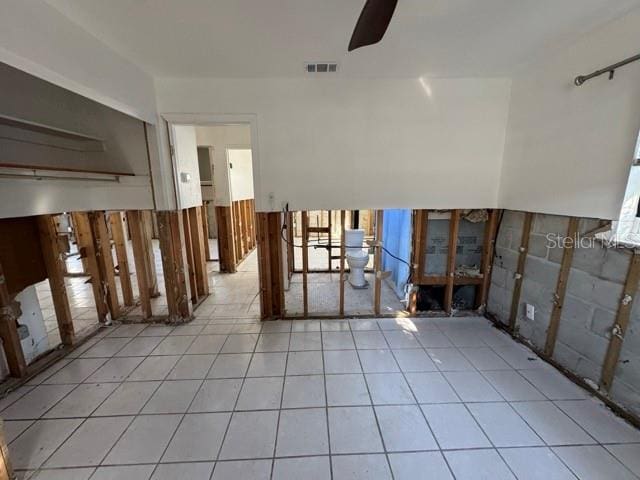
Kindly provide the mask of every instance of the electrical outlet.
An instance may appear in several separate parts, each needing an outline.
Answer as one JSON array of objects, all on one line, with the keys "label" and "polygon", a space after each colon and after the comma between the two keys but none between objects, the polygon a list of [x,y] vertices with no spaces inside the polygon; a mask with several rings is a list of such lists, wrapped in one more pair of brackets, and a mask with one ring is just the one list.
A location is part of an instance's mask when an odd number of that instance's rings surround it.
[{"label": "electrical outlet", "polygon": [[533,321],[535,318],[535,309],[534,305],[530,304],[525,304],[526,306],[526,318],[529,320]]}]

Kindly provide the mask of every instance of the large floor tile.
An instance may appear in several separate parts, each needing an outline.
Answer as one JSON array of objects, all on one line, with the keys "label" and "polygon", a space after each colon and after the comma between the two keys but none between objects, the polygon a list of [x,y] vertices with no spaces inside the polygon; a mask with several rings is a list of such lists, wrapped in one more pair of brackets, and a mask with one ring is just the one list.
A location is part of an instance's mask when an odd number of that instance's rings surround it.
[{"label": "large floor tile", "polygon": [[539,357],[528,348],[514,342],[509,343],[509,344],[501,346],[493,347],[493,350],[499,355],[513,368],[518,370],[543,369],[549,367]]},{"label": "large floor tile", "polygon": [[535,447],[533,448],[517,448],[501,449],[500,454],[519,480],[578,480],[573,474],[548,447]]},{"label": "large floor tile", "polygon": [[253,352],[258,339],[258,334],[234,334],[228,336],[221,350],[221,353],[246,353]]},{"label": "large floor tile", "polygon": [[365,374],[366,379],[373,404],[378,405],[403,404],[408,404],[417,403],[403,375],[398,373],[377,373],[375,374]]},{"label": "large floor tile", "polygon": [[342,350],[355,349],[355,346],[352,335],[350,331],[346,332],[335,332],[332,331],[328,332],[322,332],[322,342],[324,350]]},{"label": "large floor tile", "polygon": [[413,480],[421,478],[443,480],[454,480],[441,452],[417,452],[415,453],[398,453],[389,455],[389,459],[395,480]]},{"label": "large floor tile", "polygon": [[127,464],[158,463],[182,417],[181,415],[146,415],[136,417],[109,453],[104,461],[105,464]]},{"label": "large floor tile", "polygon": [[123,382],[139,365],[143,361],[143,357],[114,357],[109,360],[88,377],[87,381],[96,383],[103,382]]},{"label": "large floor tile", "polygon": [[186,352],[196,338],[195,336],[168,336],[163,339],[153,351],[150,355],[161,355],[165,356],[170,355],[181,355]]},{"label": "large floor tile", "polygon": [[547,398],[541,393],[517,371],[512,370],[510,371],[488,371],[482,372],[483,375],[500,394],[506,401],[527,401],[544,400]]},{"label": "large floor tile", "polygon": [[180,463],[164,464],[158,465],[151,478],[151,480],[176,480],[180,479],[189,480],[209,480],[214,466],[214,462],[196,462],[192,463]]},{"label": "large floor tile", "polygon": [[329,406],[346,406],[369,405],[371,402],[364,376],[361,374],[342,374],[338,375],[326,375],[325,379],[326,383],[326,387],[327,401]]},{"label": "large floor tile", "polygon": [[272,464],[272,460],[246,460],[244,461],[228,461],[216,463],[212,478],[212,480],[269,480],[271,472]]},{"label": "large floor tile", "polygon": [[235,412],[232,417],[219,459],[242,459],[265,458],[273,456],[277,430],[278,411],[261,411],[259,412]]},{"label": "large floor tile", "polygon": [[166,377],[167,380],[181,380],[204,379],[207,375],[215,359],[215,355],[203,354],[197,355],[186,355],[181,358],[180,359]]},{"label": "large floor tile", "polygon": [[603,404],[591,399],[586,400],[570,401],[563,401],[555,402],[558,407],[568,415],[585,430],[600,443],[640,443],[640,431],[632,426],[621,418],[617,416]]},{"label": "large floor tile", "polygon": [[77,385],[41,385],[31,390],[10,406],[0,413],[3,419],[35,419],[39,418],[74,389]]},{"label": "large floor tile", "polygon": [[460,349],[461,353],[470,361],[475,368],[481,371],[508,370],[512,370],[512,367],[509,365],[489,347],[465,347]]},{"label": "large floor tile", "polygon": [[321,332],[295,332],[291,334],[291,338],[289,350],[292,351],[301,351],[322,350]]},{"label": "large floor tile", "polygon": [[461,399],[465,402],[484,402],[501,401],[504,399],[479,372],[444,372],[443,374]]},{"label": "large floor tile", "polygon": [[422,405],[421,407],[434,434],[439,444],[442,449],[466,449],[491,447],[491,444],[465,406],[461,404],[433,404],[431,405]]},{"label": "large floor tile", "polygon": [[300,375],[323,374],[323,359],[321,351],[298,351],[296,352],[289,352],[287,360],[286,375]]},{"label": "large floor tile", "polygon": [[290,333],[262,333],[259,337],[255,347],[255,352],[285,352],[289,351]]},{"label": "large floor tile", "polygon": [[357,349],[388,349],[389,347],[385,338],[381,331],[354,331],[353,335]]},{"label": "large floor tile", "polygon": [[175,413],[185,413],[189,407],[191,403],[202,383],[200,380],[176,380],[172,381],[166,381],[161,384],[144,407],[142,411],[143,414]]},{"label": "large floor tile", "polygon": [[263,377],[261,378],[247,378],[242,387],[236,406],[236,410],[255,410],[280,409],[283,387],[283,377]]},{"label": "large floor tile", "polygon": [[121,350],[125,345],[131,341],[131,338],[104,338],[98,342],[79,357],[84,358],[90,358],[111,357]]},{"label": "large floor tile", "polygon": [[162,458],[162,462],[212,461],[216,459],[230,418],[231,413],[204,413],[202,414],[186,414],[182,420]]},{"label": "large floor tile", "polygon": [[88,417],[119,385],[115,383],[107,383],[101,384],[87,383],[78,386],[44,415],[45,418],[61,418]]},{"label": "large floor tile", "polygon": [[640,477],[640,444],[625,444],[621,445],[606,445],[605,448],[611,452],[617,459],[636,475]]},{"label": "large floor tile", "polygon": [[35,473],[29,480],[88,480],[96,469],[92,467],[86,467],[84,468],[54,469],[43,469]]},{"label": "large floor tile", "polygon": [[83,358],[79,359],[75,359],[56,373],[48,378],[42,383],[46,384],[62,384],[81,383],[108,360],[105,358]]},{"label": "large floor tile", "polygon": [[143,407],[159,386],[160,382],[154,381],[149,382],[127,382],[120,384],[112,394],[97,409],[92,415],[96,416],[127,415],[135,415],[139,413]]},{"label": "large floor tile", "polygon": [[325,373],[328,374],[355,373],[361,373],[362,371],[358,355],[355,350],[347,350],[343,351],[327,351],[323,352]]},{"label": "large floor tile", "polygon": [[473,371],[475,370],[473,366],[459,350],[455,348],[429,348],[427,351],[438,369],[443,372],[452,371]]},{"label": "large floor tile", "polygon": [[331,449],[332,453],[356,453],[379,452],[383,451],[383,446],[380,436],[373,409],[370,407],[334,407],[328,409]]},{"label": "large floor tile", "polygon": [[205,380],[196,395],[189,409],[190,413],[205,412],[230,411],[234,409],[242,384],[242,379],[214,379],[210,380]]},{"label": "large floor tile", "polygon": [[206,378],[239,378],[244,377],[247,371],[252,355],[244,353],[246,354],[226,354],[218,355],[215,360]]},{"label": "large floor tile", "polygon": [[570,418],[551,402],[516,402],[511,405],[518,413],[548,445],[576,445],[593,444],[597,442],[581,428]]},{"label": "large floor tile", "polygon": [[276,456],[280,457],[284,456],[320,455],[329,453],[329,447],[327,435],[327,419],[326,412],[324,408],[312,409],[282,410],[280,417],[277,439]]},{"label": "large floor tile", "polygon": [[374,350],[359,350],[358,354],[364,373],[386,373],[399,372],[400,370],[391,350],[385,349],[378,349]]},{"label": "large floor tile", "polygon": [[46,467],[98,466],[103,459],[132,421],[134,417],[110,417],[108,418],[91,418],[86,420],[46,463]]},{"label": "large floor tile", "polygon": [[136,337],[129,342],[114,355],[119,356],[147,356],[154,350],[163,339],[162,337]]},{"label": "large floor tile", "polygon": [[442,373],[436,372],[426,372],[422,373],[407,373],[406,378],[413,392],[419,403],[452,403],[459,402],[460,399],[451,386],[444,377]]},{"label": "large floor tile", "polygon": [[516,478],[496,451],[492,449],[486,449],[484,450],[462,450],[445,452],[445,456],[455,476],[456,480],[476,480],[480,479],[495,480],[516,480]]},{"label": "large floor tile", "polygon": [[582,389],[559,372],[550,368],[527,370],[519,372],[542,393],[551,400],[562,400],[583,399],[588,397],[587,392]]},{"label": "large floor tile", "polygon": [[131,374],[127,377],[126,381],[141,381],[164,380],[176,364],[181,356],[173,355],[171,356],[154,356],[145,358]]},{"label": "large floor tile", "polygon": [[280,353],[255,353],[252,358],[247,374],[247,376],[252,377],[285,376],[287,353],[282,352]]},{"label": "large floor tile", "polygon": [[401,370],[406,373],[411,372],[422,372],[439,371],[431,358],[424,349],[402,349],[400,350],[394,349],[393,354]]},{"label": "large floor tile", "polygon": [[98,468],[91,478],[91,480],[149,480],[156,465],[128,465],[126,466],[107,466]]},{"label": "large floor tile", "polygon": [[508,403],[472,403],[467,405],[468,408],[485,433],[496,447],[515,447],[538,446],[545,445],[542,441],[518,414],[510,407]]},{"label": "large floor tile", "polygon": [[306,375],[302,376],[289,376],[285,378],[284,391],[282,401],[282,408],[296,408],[319,407],[324,407],[326,404],[324,376],[320,375]]},{"label": "large floor tile", "polygon": [[401,451],[437,450],[438,447],[432,434],[418,406],[410,405],[404,405],[402,406],[377,406],[375,409],[385,448],[388,452]]},{"label": "large floor tile", "polygon": [[573,446],[569,447],[557,447],[552,449],[568,467],[582,480],[630,480],[637,479],[637,477],[604,448],[600,446]]},{"label": "large floor tile", "polygon": [[290,480],[294,479],[315,480],[331,480],[330,460],[327,455],[322,457],[285,458],[279,458],[274,460],[272,480]]},{"label": "large floor tile", "polygon": [[412,333],[407,331],[384,331],[383,334],[390,348],[395,349],[417,348],[421,348],[421,346]]},{"label": "large floor tile", "polygon": [[226,335],[200,335],[195,339],[186,352],[188,354],[215,354],[219,353],[226,340]]},{"label": "large floor tile", "polygon": [[388,463],[385,455],[346,455],[342,456],[333,456],[331,460],[333,469],[333,476],[334,480],[391,480],[392,478]]},{"label": "large floor tile", "polygon": [[36,422],[32,425],[13,442],[9,446],[9,452],[12,464],[14,469],[36,469],[42,465],[45,461],[72,433],[83,421],[79,419],[53,419],[51,420],[41,420]]}]

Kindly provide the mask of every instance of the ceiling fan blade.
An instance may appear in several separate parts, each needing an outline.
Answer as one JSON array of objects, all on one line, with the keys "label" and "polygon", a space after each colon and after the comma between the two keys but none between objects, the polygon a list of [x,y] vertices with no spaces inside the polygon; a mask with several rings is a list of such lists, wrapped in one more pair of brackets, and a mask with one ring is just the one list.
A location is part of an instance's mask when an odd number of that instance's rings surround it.
[{"label": "ceiling fan blade", "polygon": [[387,29],[392,17],[397,4],[397,0],[367,0],[357,22],[349,44],[348,51],[351,51],[361,47],[378,43],[383,37]]}]

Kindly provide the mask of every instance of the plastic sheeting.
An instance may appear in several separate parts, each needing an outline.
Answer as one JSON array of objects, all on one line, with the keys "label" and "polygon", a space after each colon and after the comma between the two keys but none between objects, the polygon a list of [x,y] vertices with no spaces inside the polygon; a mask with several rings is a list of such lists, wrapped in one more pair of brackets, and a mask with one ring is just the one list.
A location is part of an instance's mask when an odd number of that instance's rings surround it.
[{"label": "plastic sheeting", "polygon": [[[412,218],[410,209],[392,209],[383,211],[383,232],[382,236],[383,246],[395,256],[400,258],[410,264],[411,252]],[[382,270],[392,272],[391,279],[395,290],[400,298],[404,298],[404,288],[408,278],[410,269],[408,265],[390,256],[383,249],[382,256]]]}]

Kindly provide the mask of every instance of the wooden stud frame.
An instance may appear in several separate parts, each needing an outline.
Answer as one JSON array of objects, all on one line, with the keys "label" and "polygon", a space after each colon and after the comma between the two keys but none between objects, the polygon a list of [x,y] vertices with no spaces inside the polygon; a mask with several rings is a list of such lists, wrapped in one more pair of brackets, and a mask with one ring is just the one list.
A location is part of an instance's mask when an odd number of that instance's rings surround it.
[{"label": "wooden stud frame", "polygon": [[148,319],[152,317],[152,310],[150,298],[150,289],[148,283],[148,275],[147,271],[149,268],[147,264],[148,258],[144,245],[144,231],[141,219],[141,211],[127,211],[126,215],[131,239],[134,260],[136,272],[136,277],[138,285],[140,302],[143,318]]},{"label": "wooden stud frame", "polygon": [[554,302],[546,337],[544,352],[548,357],[552,357],[554,352],[555,345],[561,317],[562,309],[573,257],[576,237],[579,225],[579,219],[575,217],[570,217],[567,232],[567,239],[572,239],[563,245],[563,254],[554,297]]},{"label": "wooden stud frame", "polygon": [[521,292],[526,261],[528,252],[531,228],[534,218],[534,213],[526,212],[524,217],[521,238],[521,244],[519,248],[519,255],[516,269],[512,299],[509,320],[509,328],[511,332],[515,332]]},{"label": "wooden stud frame", "polygon": [[636,296],[640,282],[640,255],[635,249],[631,256],[628,270],[615,321],[611,329],[611,336],[603,365],[600,383],[601,391],[609,392],[611,388],[618,363],[621,350],[625,335],[629,324],[635,296]]},{"label": "wooden stud frame", "polygon": [[259,212],[255,214],[256,220],[256,240],[258,251],[261,317],[264,320],[284,317],[285,312],[284,307],[284,287],[282,247],[282,241],[280,236],[281,216],[280,212]]},{"label": "wooden stud frame", "polygon": [[492,262],[495,246],[495,241],[498,218],[498,210],[492,209],[489,213],[489,217],[485,225],[480,272],[482,276],[482,282],[479,287],[476,297],[475,308],[484,310],[486,307],[487,300],[491,277]]},{"label": "wooden stud frame", "polygon": [[188,210],[181,210],[182,216],[187,264],[187,276],[189,283],[191,294],[191,300],[194,305],[198,302],[198,292],[195,268],[194,263],[194,257],[193,253],[191,231]]},{"label": "wooden stud frame", "polygon": [[123,297],[123,302],[125,306],[134,306],[134,297],[133,293],[125,239],[121,212],[109,212],[109,221],[111,229],[111,233],[116,253],[118,271]]},{"label": "wooden stud frame", "polygon": [[444,309],[447,314],[451,315],[452,311],[453,289],[455,282],[456,248],[457,249],[460,214],[459,210],[451,210],[449,229],[448,251],[447,266],[447,280],[445,288],[444,305]]},{"label": "wooden stud frame", "polygon": [[209,242],[209,223],[208,202],[204,202],[201,207],[202,224],[204,240],[204,245],[206,261],[209,262],[214,261],[213,256],[212,258]]},{"label": "wooden stud frame", "polygon": [[59,329],[60,338],[63,345],[70,346],[75,343],[75,332],[65,284],[64,279],[64,261],[61,257],[61,253],[59,247],[57,229],[52,215],[42,215],[37,218],[38,227],[43,257],[45,264],[53,301],[55,313]]},{"label": "wooden stud frame", "polygon": [[231,273],[236,272],[236,262],[235,247],[233,237],[233,219],[231,207],[225,206],[216,206],[215,209],[218,228],[218,246],[220,266],[220,272]]},{"label": "wooden stud frame", "polygon": [[111,241],[108,233],[105,213],[101,211],[89,212],[89,218],[91,226],[100,278],[101,287],[101,291],[105,297],[111,316],[112,320],[120,317],[120,310],[115,279],[115,268],[113,262],[111,247]]},{"label": "wooden stud frame", "polygon": [[188,210],[192,253],[194,265],[197,293],[198,297],[206,297],[209,293],[209,286],[206,263],[205,240],[203,226],[202,212],[200,207],[193,207]]},{"label": "wooden stud frame", "polygon": [[380,313],[382,278],[381,264],[382,248],[381,250],[382,242],[384,210],[376,210],[375,223],[375,240],[374,263],[375,280],[374,287],[374,313],[378,316]]},{"label": "wooden stud frame", "polygon": [[1,263],[0,265],[0,334],[10,375],[19,378],[25,376],[27,371],[27,366],[22,349],[17,327],[17,320],[20,315],[20,310],[17,302],[13,300],[8,291]]},{"label": "wooden stud frame", "polygon": [[346,214],[345,210],[340,210],[340,224],[341,228],[340,245],[340,256],[339,265],[340,271],[339,284],[339,313],[341,317],[344,317],[345,312],[344,308],[345,300],[345,257],[346,253],[345,236],[345,222]]},{"label": "wooden stud frame", "polygon": [[147,270],[147,284],[149,288],[151,297],[157,297],[160,295],[158,287],[156,266],[152,238],[153,240],[154,212],[147,210],[142,210],[141,215],[144,237],[144,245],[145,253],[148,257],[146,263],[148,267]]},{"label": "wooden stud frame", "polygon": [[302,257],[303,269],[302,273],[303,283],[303,314],[304,318],[308,318],[308,246],[308,215],[307,211],[301,211],[302,231]]}]

